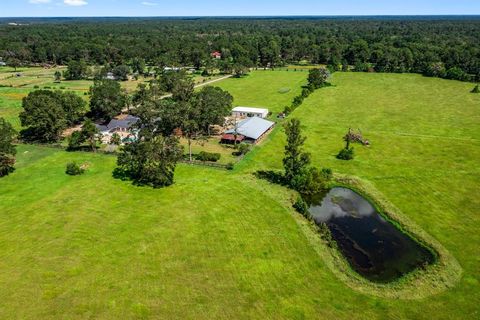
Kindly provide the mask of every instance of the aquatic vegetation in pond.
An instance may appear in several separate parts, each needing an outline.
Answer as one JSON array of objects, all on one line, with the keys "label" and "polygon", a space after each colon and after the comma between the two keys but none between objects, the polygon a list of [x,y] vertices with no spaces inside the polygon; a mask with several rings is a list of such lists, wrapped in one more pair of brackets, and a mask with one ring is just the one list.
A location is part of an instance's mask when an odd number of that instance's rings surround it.
[{"label": "aquatic vegetation in pond", "polygon": [[333,188],[327,194],[319,195],[308,199],[310,213],[317,224],[326,224],[339,248],[354,270],[369,280],[377,282],[390,282],[416,269],[432,263],[435,259],[431,251],[418,243],[398,229],[391,223],[383,218],[376,210],[373,205],[360,195],[347,188]]}]

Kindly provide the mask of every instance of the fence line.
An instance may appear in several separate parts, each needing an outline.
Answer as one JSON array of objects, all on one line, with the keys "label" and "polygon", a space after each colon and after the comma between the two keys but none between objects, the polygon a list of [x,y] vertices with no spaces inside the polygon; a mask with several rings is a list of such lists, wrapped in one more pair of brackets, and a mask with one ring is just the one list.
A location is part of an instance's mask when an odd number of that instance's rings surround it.
[{"label": "fence line", "polygon": [[[233,165],[222,164],[211,162],[207,162],[195,160],[190,161],[186,159],[179,160],[179,163],[200,166],[218,168],[220,169],[229,170],[231,169]],[[57,144],[28,143],[23,143],[21,144],[43,147],[68,151],[67,147],[63,145]],[[77,150],[70,150],[73,152],[81,152],[95,154],[101,154],[113,156],[118,156],[118,151],[109,152],[104,150],[98,150],[94,152],[88,149],[79,149]]]},{"label": "fence line", "polygon": [[188,160],[183,159],[179,161],[179,162],[184,164],[200,166],[217,168],[222,169],[229,170],[229,168],[232,168],[228,165],[211,162],[206,162],[195,160],[190,161]]}]

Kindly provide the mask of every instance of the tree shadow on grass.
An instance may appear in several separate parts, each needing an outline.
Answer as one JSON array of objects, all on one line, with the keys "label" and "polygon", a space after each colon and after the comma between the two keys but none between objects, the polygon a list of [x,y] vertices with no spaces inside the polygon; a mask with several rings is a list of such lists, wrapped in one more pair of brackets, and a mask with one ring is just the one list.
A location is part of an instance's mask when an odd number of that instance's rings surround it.
[{"label": "tree shadow on grass", "polygon": [[273,184],[286,185],[286,182],[284,177],[282,173],[278,171],[268,170],[260,170],[254,173],[254,174],[257,178],[268,181]]},{"label": "tree shadow on grass", "polygon": [[117,167],[113,170],[112,175],[113,178],[116,179],[123,181],[132,181],[132,179],[130,175],[127,171]]}]

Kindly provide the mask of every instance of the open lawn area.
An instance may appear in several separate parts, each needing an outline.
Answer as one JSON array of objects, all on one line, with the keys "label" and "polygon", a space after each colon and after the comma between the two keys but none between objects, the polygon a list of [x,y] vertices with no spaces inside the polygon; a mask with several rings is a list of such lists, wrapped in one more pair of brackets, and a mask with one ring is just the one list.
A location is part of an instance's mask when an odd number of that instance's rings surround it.
[{"label": "open lawn area", "polygon": [[22,109],[22,101],[23,97],[27,96],[30,90],[26,89],[21,89],[0,87],[0,117],[4,118],[8,121],[17,129],[21,128],[20,121],[18,116]]},{"label": "open lawn area", "polygon": [[[480,199],[478,195],[480,184],[480,96],[471,94],[472,84],[403,74],[336,73],[332,79],[333,86],[317,90],[290,116],[301,119],[314,164],[358,177],[371,183],[410,220],[436,239],[457,259],[463,270],[462,279],[450,290],[418,300],[392,299],[361,293],[352,289],[336,276],[327,264],[326,251],[316,247],[298,214],[291,209],[292,192],[253,177],[252,173],[259,169],[280,169],[285,137],[280,125],[231,171],[178,165],[175,185],[161,190],[139,187],[112,177],[116,157],[83,153],[70,153],[48,148],[21,145],[18,149],[16,171],[0,181],[0,318],[37,319],[133,318],[172,319],[473,319],[479,318],[480,284]],[[244,78],[223,80],[217,84],[232,93],[236,105],[266,107],[278,113],[301,91],[300,86],[306,82],[307,72],[257,71]],[[348,163],[336,160],[335,155],[343,146],[342,137],[349,127],[361,129],[372,147],[355,146],[356,158]],[[73,160],[89,166],[84,176],[70,177],[64,173],[66,163]],[[288,92],[280,93],[282,88],[291,88]]]},{"label": "open lawn area", "polygon": [[260,71],[254,71],[242,78],[233,78],[214,84],[230,92],[234,97],[234,105],[238,106],[267,108],[272,114],[272,118],[275,118],[278,113],[283,111],[284,107],[291,104],[293,98],[301,93],[302,86],[307,84],[307,79],[308,73],[306,72],[259,70]]}]

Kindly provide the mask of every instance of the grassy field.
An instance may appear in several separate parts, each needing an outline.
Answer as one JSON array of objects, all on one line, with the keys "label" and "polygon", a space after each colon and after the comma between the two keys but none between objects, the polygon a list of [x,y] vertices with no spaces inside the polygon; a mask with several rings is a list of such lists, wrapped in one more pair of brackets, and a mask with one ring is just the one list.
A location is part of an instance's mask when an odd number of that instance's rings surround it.
[{"label": "grassy field", "polygon": [[258,107],[267,108],[273,113],[272,117],[275,118],[278,113],[282,111],[286,105],[290,105],[294,97],[301,93],[301,86],[306,84],[307,72],[279,71],[254,71],[244,78],[233,78],[214,84],[230,92],[234,97],[234,106]]},{"label": "grassy field", "polygon": [[[307,145],[315,164],[367,180],[407,217],[441,243],[460,262],[464,275],[455,287],[442,293],[418,300],[390,299],[354,291],[332,273],[321,250],[316,249],[290,204],[293,194],[284,189],[253,178],[251,172],[260,169],[280,169],[284,140],[282,129],[279,125],[263,145],[256,148],[232,172],[179,165],[174,186],[160,190],[136,187],[112,177],[115,157],[80,153],[67,153],[46,148],[19,146],[17,171],[0,182],[0,318],[82,319],[86,318],[229,319],[235,318],[281,319],[473,319],[479,317],[480,283],[479,223],[480,147],[480,97],[469,93],[472,84],[408,75],[337,73],[332,80],[334,86],[316,91],[292,116],[301,119],[308,137]],[[258,71],[243,79],[230,79],[219,84],[234,94],[236,104],[268,107],[276,112],[288,103],[305,80],[305,72]],[[342,146],[342,136],[349,127],[359,128],[372,143],[370,148],[356,146],[357,158],[350,162],[337,161],[334,156]],[[90,164],[85,176],[71,177],[64,174],[65,164],[72,160]],[[292,87],[289,93],[277,93],[283,87]]]}]

